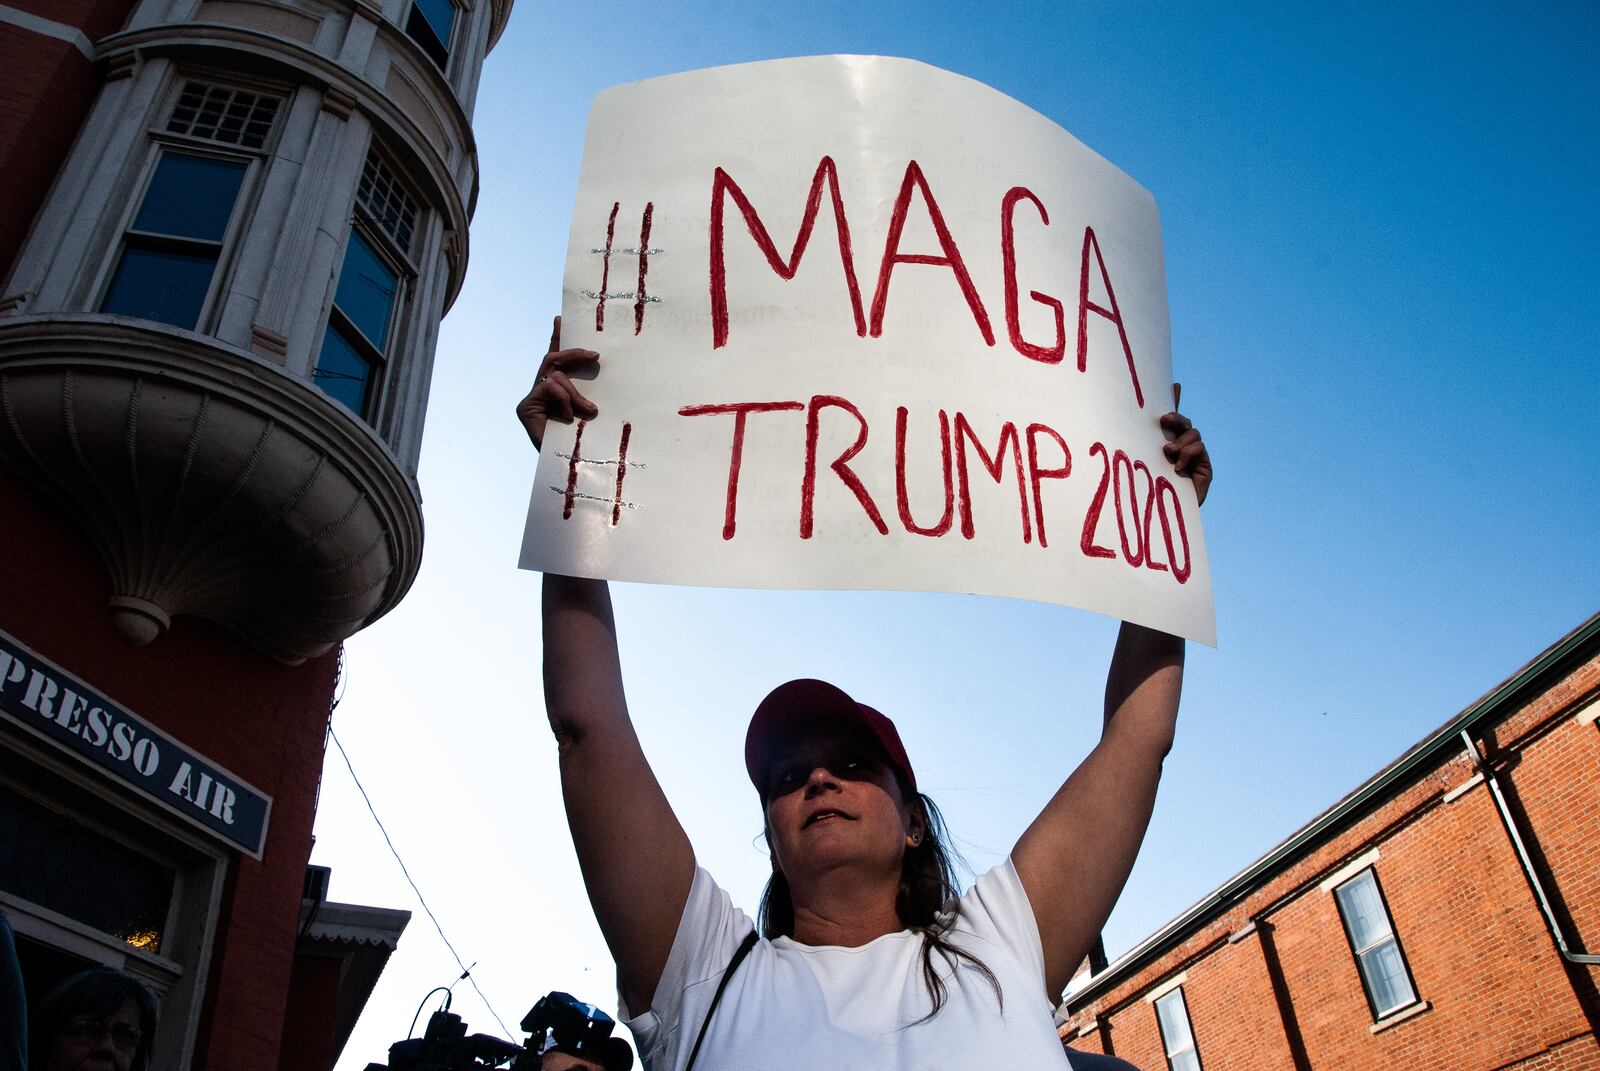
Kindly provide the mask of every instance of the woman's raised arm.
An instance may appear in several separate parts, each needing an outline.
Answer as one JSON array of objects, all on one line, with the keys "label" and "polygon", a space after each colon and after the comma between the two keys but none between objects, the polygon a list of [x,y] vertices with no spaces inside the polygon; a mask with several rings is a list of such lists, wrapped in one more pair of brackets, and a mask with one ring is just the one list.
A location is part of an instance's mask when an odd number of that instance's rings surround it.
[{"label": "woman's raised arm", "polygon": [[[1185,648],[1183,639],[1125,622],[1119,635],[1106,683],[1104,728],[1100,742],[1069,777],[1023,835],[1013,851],[1013,861],[1034,910],[1043,946],[1048,994],[1056,1000],[1095,939],[1122,891],[1149,823],[1164,759],[1172,745],[1182,683]],[[1162,425],[1173,438],[1164,449],[1180,475],[1192,478],[1199,501],[1206,496],[1213,471],[1203,441],[1187,419],[1173,411],[1162,418]]]},{"label": "woman's raised arm", "polygon": [[[619,970],[619,985],[631,1013],[648,1010],[675,936],[695,870],[692,849],[645,757],[628,714],[608,585],[603,581],[546,574],[542,599],[543,671],[546,708],[558,743],[565,809],[588,894],[598,922]],[[569,379],[565,370],[595,366],[599,356],[588,350],[561,350],[559,319],[533,388],[516,410],[534,445],[540,446],[547,421],[592,416],[596,410]]]}]

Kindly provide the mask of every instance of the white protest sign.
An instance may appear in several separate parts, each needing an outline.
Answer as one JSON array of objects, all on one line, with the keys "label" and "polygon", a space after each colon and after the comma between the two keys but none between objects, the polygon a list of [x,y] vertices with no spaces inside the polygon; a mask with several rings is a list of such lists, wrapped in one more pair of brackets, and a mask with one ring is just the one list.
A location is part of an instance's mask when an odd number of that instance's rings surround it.
[{"label": "white protest sign", "polygon": [[697,585],[962,591],[1066,603],[1215,643],[1210,577],[1193,488],[1164,458],[1158,417],[1171,408],[1170,339],[1158,214],[1151,194],[1048,119],[983,84],[909,60],[838,55],[753,63],[658,78],[603,91],[592,107],[564,275],[562,344],[601,352],[602,373],[580,386],[600,408],[595,420],[549,428],[536,475],[522,553],[523,568],[586,576]]}]

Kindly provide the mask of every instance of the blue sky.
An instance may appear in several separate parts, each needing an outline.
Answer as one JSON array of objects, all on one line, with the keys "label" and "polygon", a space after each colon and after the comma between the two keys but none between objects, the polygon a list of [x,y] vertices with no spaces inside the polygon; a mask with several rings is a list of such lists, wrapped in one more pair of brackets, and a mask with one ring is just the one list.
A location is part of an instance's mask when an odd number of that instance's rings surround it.
[{"label": "blue sky", "polygon": [[[346,689],[333,723],[414,878],[495,1009],[510,1027],[551,987],[612,1007],[611,964],[591,920],[566,835],[539,691],[538,576],[514,570],[534,457],[510,411],[530,380],[555,310],[589,99],[607,85],[693,68],[791,55],[848,52],[908,56],[985,81],[1051,117],[1152,191],[1162,212],[1176,373],[1219,472],[1205,511],[1220,647],[1192,649],[1179,735],[1144,851],[1104,936],[1113,956],[1192,904],[1600,607],[1594,500],[1584,458],[1600,356],[1600,82],[1592,73],[1600,16],[1594,4],[1422,5],[889,4],[562,6],[521,2],[485,70],[476,119],[483,176],[466,288],[442,330],[421,467],[428,540],[422,573],[404,605],[348,644]],[[1094,740],[1115,622],[1061,607],[951,595],[703,590],[626,585],[615,590],[634,720],[703,863],[750,908],[767,865],[740,751],[747,712],[773,683],[802,674],[828,677],[897,718],[915,763],[975,868],[994,864]],[[417,912],[339,1066],[359,1069],[403,1034],[423,993],[457,974],[335,755],[325,771],[314,861],[334,866],[332,898]],[[454,1004],[476,1031],[498,1028],[465,982]]]}]

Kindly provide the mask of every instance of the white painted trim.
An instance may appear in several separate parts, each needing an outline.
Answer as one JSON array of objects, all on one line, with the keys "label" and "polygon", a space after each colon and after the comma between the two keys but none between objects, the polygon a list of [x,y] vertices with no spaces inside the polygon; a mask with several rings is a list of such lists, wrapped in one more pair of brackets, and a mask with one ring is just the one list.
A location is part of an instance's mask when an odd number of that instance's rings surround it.
[{"label": "white painted trim", "polygon": [[1474,773],[1470,778],[1451,789],[1442,797],[1442,802],[1447,804],[1452,802],[1471,791],[1476,786],[1483,783],[1485,779],[1483,773],[1479,771]]},{"label": "white painted trim", "polygon": [[1379,849],[1374,847],[1348,863],[1339,869],[1319,883],[1319,889],[1324,892],[1330,891],[1336,886],[1341,884],[1358,873],[1370,867],[1378,861],[1380,857]]},{"label": "white painted trim", "polygon": [[1142,999],[1147,1003],[1152,1003],[1183,985],[1187,978],[1187,972],[1182,972],[1148,992]]},{"label": "white painted trim", "polygon": [[[106,780],[52,748],[17,733],[2,732],[0,747],[19,757],[0,779],[10,790],[57,807],[73,821],[101,835],[110,836],[173,870],[175,877],[168,920],[170,940],[159,955],[128,946],[107,935],[38,904],[1,892],[0,901],[18,931],[104,964],[112,961],[154,986],[161,993],[162,1013],[152,1067],[189,1067],[221,917],[224,885],[234,853],[118,783]],[[110,802],[127,820],[110,827],[85,816],[75,798],[78,793]],[[60,780],[60,790],[20,774],[33,766]]]},{"label": "white painted trim", "polygon": [[1255,920],[1251,920],[1244,926],[1234,933],[1229,935],[1227,939],[1227,944],[1234,944],[1257,932],[1258,928],[1258,924]]},{"label": "white painted trim", "polygon": [[1393,1026],[1423,1013],[1432,1008],[1431,1002],[1421,1001],[1394,1012],[1372,1024],[1369,1028],[1370,1034],[1376,1034]]},{"label": "white painted trim", "polygon": [[1082,1038],[1097,1031],[1100,1025],[1097,1019],[1093,1019],[1080,1028],[1076,1033],[1076,1038]]},{"label": "white painted trim", "polygon": [[1579,724],[1600,724],[1600,696],[1592,699],[1578,711],[1575,717]]},{"label": "white painted trim", "polygon": [[0,3],[0,23],[6,23],[34,33],[72,44],[89,62],[94,62],[96,58],[93,42],[77,28],[16,9]]},{"label": "white painted trim", "polygon": [[[23,936],[106,966],[121,969],[134,950],[131,946],[118,942],[106,934],[60,913],[0,889],[0,904],[11,921],[15,932]],[[161,969],[175,977],[182,972],[182,965],[148,953]]]}]

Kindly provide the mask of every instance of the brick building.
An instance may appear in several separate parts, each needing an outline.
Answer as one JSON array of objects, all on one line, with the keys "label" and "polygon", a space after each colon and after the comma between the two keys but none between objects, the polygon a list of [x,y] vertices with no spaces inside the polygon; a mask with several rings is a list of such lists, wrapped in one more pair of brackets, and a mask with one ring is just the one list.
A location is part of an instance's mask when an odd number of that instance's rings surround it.
[{"label": "brick building", "polygon": [[150,983],[162,1006],[153,1067],[263,1071],[330,1068],[407,921],[408,912],[329,902],[327,871],[307,866],[340,642],[399,603],[419,566],[423,531],[416,467],[439,323],[462,284],[479,170],[470,119],[483,60],[507,22],[512,0],[0,0],[0,505],[0,908],[13,925],[30,998],[87,964],[123,968]]},{"label": "brick building", "polygon": [[1060,1010],[1063,1040],[1084,1051],[1113,1053],[1146,1069],[1169,1067],[1179,1071],[1425,1069],[1444,1071],[1600,1069],[1600,956],[1590,954],[1600,939],[1600,625],[1599,615],[1558,642],[1305,827],[1121,958],[1074,981]]}]

